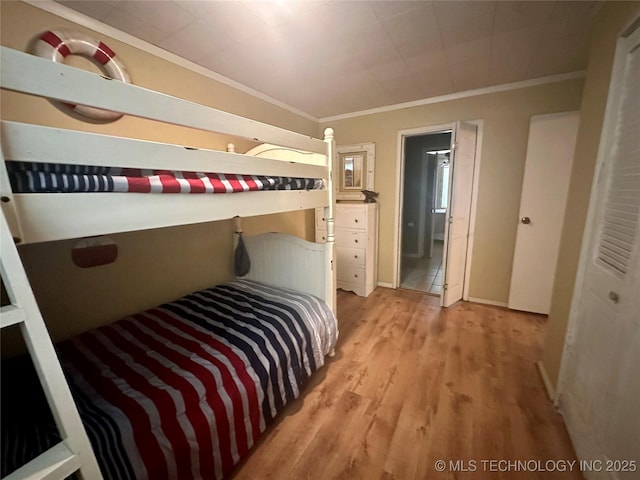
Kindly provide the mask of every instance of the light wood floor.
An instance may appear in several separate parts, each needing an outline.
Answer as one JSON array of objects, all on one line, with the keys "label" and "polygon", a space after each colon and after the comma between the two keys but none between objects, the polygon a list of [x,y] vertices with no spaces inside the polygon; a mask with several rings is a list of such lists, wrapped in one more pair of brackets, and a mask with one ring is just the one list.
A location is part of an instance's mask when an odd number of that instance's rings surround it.
[{"label": "light wood floor", "polygon": [[[254,448],[250,456],[236,469],[234,479],[581,479],[577,466],[571,472],[548,472],[557,466],[547,461],[575,461],[575,455],[560,416],[548,401],[534,363],[540,358],[546,318],[477,304],[461,303],[449,309],[440,309],[437,298],[415,292],[378,288],[366,299],[340,291],[337,306],[341,332],[336,356],[315,375],[301,397],[290,405]],[[547,472],[522,471],[524,468],[508,466],[503,460],[528,461],[526,470],[536,470],[540,464]],[[435,471],[435,460],[445,460],[446,468],[444,472]],[[451,462],[474,472],[453,472]]]}]

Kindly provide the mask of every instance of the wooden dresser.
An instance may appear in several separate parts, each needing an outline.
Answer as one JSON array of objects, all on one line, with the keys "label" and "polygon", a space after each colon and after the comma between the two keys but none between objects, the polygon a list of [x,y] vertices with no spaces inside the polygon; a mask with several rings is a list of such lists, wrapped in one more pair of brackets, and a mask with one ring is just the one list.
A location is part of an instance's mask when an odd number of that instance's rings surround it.
[{"label": "wooden dresser", "polygon": [[[335,216],[336,256],[337,272],[337,287],[349,291],[354,291],[357,295],[367,297],[377,285],[377,241],[378,219],[378,203],[349,202],[336,203]],[[316,242],[326,243],[326,222],[323,208],[317,208],[316,213]]]}]

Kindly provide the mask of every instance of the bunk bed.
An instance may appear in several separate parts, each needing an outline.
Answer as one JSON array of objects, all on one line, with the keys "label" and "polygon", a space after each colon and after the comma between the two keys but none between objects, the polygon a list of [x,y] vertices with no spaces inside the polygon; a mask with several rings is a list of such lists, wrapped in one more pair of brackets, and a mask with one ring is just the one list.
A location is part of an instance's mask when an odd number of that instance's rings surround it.
[{"label": "bunk bed", "polygon": [[[303,384],[334,350],[336,339],[332,164],[335,148],[332,129],[326,129],[324,141],[128,84],[2,47],[1,88],[77,105],[83,105],[170,124],[249,139],[262,144],[246,153],[225,152],[14,122],[2,122],[1,198],[3,235],[2,277],[13,306],[3,307],[2,327],[21,322],[34,367],[33,376],[42,386],[53,415],[49,418],[37,404],[28,408],[28,421],[43,417],[50,431],[38,430],[37,448],[45,453],[6,478],[23,478],[35,471],[57,472],[52,478],[63,478],[76,470],[82,478],[222,478],[230,472],[287,402],[297,397]],[[55,347],[64,369],[60,367],[13,244],[18,245],[220,220],[236,218],[236,241],[251,261],[248,273],[235,281],[205,289],[69,339]],[[276,233],[253,236],[242,235],[240,217],[325,207],[329,241],[323,245]],[[24,461],[20,438],[31,441],[15,418],[1,419],[9,437],[3,439],[3,466]],[[31,397],[25,383],[30,373],[18,373],[22,401]],[[70,392],[80,413],[68,404]],[[52,466],[41,467],[47,454]],[[6,371],[3,382],[17,376]],[[14,315],[18,309],[26,312],[22,318]],[[30,324],[26,317],[41,319]]]}]

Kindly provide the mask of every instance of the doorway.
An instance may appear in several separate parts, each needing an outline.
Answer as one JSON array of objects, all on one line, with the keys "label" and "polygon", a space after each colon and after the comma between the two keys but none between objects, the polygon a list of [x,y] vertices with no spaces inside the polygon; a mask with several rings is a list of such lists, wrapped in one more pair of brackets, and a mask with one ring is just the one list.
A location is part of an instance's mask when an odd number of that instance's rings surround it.
[{"label": "doorway", "polygon": [[444,258],[445,219],[448,203],[450,179],[450,152],[452,132],[449,130],[406,137],[404,147],[403,198],[401,217],[401,239],[400,287],[419,291],[440,296],[444,283]]},{"label": "doorway", "polygon": [[[436,255],[436,208],[432,208],[426,193],[428,186],[437,180],[435,172],[429,177],[429,152],[434,152],[436,169],[438,152],[446,152],[447,146],[420,148],[420,170],[405,170],[405,147],[413,137],[429,137],[435,134],[449,134],[449,177],[446,208],[443,216],[444,232],[439,279],[442,283],[440,291],[441,305],[447,307],[460,300],[468,298],[469,278],[475,223],[479,159],[482,141],[482,121],[472,122],[459,121],[452,124],[398,131],[398,192],[395,222],[396,226],[394,238],[394,279],[393,288],[401,287],[403,255],[404,250],[405,268],[411,258],[422,258],[427,254]],[[405,177],[420,180],[407,184],[409,189],[426,192],[418,195],[419,200],[405,211]],[[413,237],[413,249],[409,245],[406,236]],[[431,199],[437,198],[437,190],[433,187]],[[439,271],[433,272],[433,267],[429,267],[435,281]],[[417,211],[412,218],[409,212],[411,207]],[[430,251],[428,239],[432,241],[434,247]],[[433,232],[423,225],[433,226]],[[426,217],[431,212],[431,218]]]}]

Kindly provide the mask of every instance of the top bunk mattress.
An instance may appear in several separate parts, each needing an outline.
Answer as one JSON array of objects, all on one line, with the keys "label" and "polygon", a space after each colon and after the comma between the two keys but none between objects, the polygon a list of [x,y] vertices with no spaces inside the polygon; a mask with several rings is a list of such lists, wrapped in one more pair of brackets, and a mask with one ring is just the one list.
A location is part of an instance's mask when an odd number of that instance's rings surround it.
[{"label": "top bunk mattress", "polygon": [[8,161],[6,163],[13,193],[77,193],[100,192],[159,193],[227,193],[270,190],[317,190],[325,188],[323,179],[292,177],[193,172],[126,168]]}]

